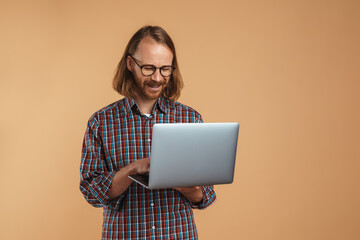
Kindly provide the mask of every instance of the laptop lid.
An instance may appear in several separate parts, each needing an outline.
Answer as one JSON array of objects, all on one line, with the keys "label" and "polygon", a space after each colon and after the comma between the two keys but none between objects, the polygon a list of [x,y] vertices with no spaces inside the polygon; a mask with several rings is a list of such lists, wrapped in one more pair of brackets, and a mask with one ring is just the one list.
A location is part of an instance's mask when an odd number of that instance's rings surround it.
[{"label": "laptop lid", "polygon": [[[232,183],[233,181],[239,127],[239,123],[168,123],[164,124],[155,124],[153,127],[149,180],[147,185],[142,182],[142,186],[147,186],[151,189],[211,185]],[[133,180],[137,181],[139,177],[131,176]]]}]

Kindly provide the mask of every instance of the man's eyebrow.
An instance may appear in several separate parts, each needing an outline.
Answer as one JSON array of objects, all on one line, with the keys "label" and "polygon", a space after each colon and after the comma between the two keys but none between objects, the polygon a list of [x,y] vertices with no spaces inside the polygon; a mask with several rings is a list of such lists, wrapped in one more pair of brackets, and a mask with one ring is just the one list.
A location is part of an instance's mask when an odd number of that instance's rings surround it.
[{"label": "man's eyebrow", "polygon": [[[158,67],[156,65],[152,64],[142,64],[142,66],[151,66]],[[159,66],[160,68],[162,67],[173,66],[171,64],[169,65],[170,64],[167,64]]]},{"label": "man's eyebrow", "polygon": [[[139,64],[143,66],[152,66],[157,67],[156,65],[152,64],[148,63],[150,64],[146,63],[144,63],[144,61],[136,59],[136,62],[137,60]],[[172,63],[170,64],[166,64],[158,67],[168,66],[173,66]]]}]

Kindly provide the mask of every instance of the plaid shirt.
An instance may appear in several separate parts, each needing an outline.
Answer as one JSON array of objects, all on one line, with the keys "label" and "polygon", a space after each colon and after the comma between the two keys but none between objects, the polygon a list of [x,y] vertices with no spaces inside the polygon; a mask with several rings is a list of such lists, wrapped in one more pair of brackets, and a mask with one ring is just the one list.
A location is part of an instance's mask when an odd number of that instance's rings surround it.
[{"label": "plaid shirt", "polygon": [[124,98],[96,112],[89,120],[84,138],[80,171],[81,178],[80,189],[86,199],[92,206],[104,208],[102,239],[197,239],[197,233],[192,208],[201,209],[205,208],[215,201],[216,197],[213,186],[202,187],[204,197],[200,203],[196,204],[189,201],[178,191],[171,189],[149,190],[133,182],[128,189],[116,199],[109,201],[110,186],[113,178],[117,171],[138,159],[150,157],[152,126],[156,123],[183,123],[202,122],[202,116],[191,108],[160,96],[153,109],[152,114],[148,117],[141,113],[133,99]]}]

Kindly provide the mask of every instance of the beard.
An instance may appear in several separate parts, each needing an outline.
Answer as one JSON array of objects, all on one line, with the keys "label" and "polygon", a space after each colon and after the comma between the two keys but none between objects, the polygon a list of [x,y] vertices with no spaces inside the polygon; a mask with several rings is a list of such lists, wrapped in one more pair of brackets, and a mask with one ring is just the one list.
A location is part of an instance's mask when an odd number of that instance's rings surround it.
[{"label": "beard", "polygon": [[136,78],[135,79],[136,93],[142,97],[143,98],[150,100],[155,100],[159,98],[163,93],[167,84],[165,80],[158,81],[154,81],[150,79],[148,80],[141,81]]}]

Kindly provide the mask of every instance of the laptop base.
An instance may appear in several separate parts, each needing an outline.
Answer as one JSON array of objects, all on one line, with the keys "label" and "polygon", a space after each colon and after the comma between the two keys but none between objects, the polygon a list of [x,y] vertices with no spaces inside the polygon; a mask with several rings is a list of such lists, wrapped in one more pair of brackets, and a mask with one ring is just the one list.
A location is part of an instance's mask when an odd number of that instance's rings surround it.
[{"label": "laptop base", "polygon": [[149,175],[148,173],[146,174],[131,175],[127,176],[134,181],[140,184],[141,185],[146,188],[149,188]]}]

